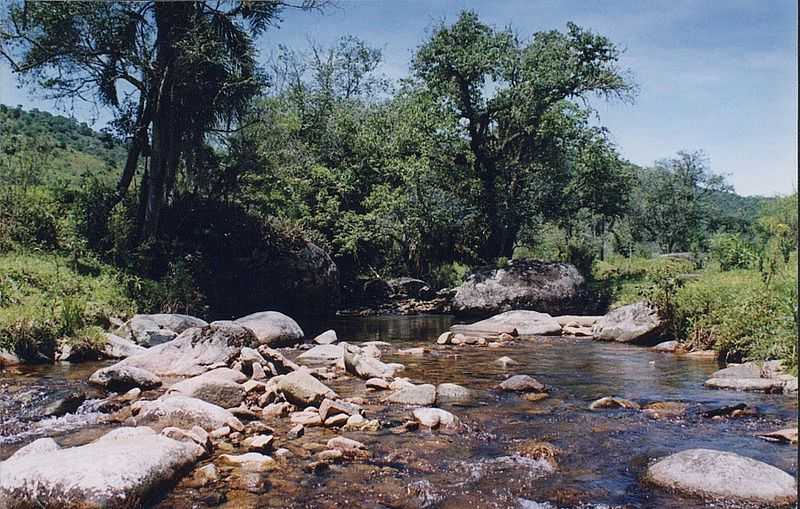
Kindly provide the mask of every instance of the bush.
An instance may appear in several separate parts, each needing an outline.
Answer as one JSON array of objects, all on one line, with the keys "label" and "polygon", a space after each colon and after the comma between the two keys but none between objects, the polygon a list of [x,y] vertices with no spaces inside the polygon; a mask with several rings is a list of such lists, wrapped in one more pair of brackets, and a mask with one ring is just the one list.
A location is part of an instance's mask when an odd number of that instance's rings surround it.
[{"label": "bush", "polygon": [[86,261],[78,265],[64,255],[18,252],[0,255],[0,348],[16,351],[23,357],[34,359],[51,358],[58,343],[76,338],[89,337],[92,326],[108,326],[112,317],[124,318],[134,313],[137,309],[127,290],[127,277],[108,266],[94,261]]},{"label": "bush", "polygon": [[796,369],[797,307],[797,275],[787,274],[767,285],[756,270],[746,270],[722,272],[707,272],[699,279],[689,282],[676,292],[673,326],[678,338],[687,342],[690,347],[697,349],[716,349],[722,357],[730,361],[781,359],[792,369]]},{"label": "bush", "polygon": [[710,252],[713,259],[719,262],[720,267],[723,271],[752,268],[756,263],[758,258],[754,249],[737,234],[731,234],[723,233],[713,236],[710,242]]},{"label": "bush", "polygon": [[440,264],[431,273],[427,279],[430,284],[435,288],[439,289],[446,288],[453,288],[462,284],[470,271],[470,266],[456,262]]}]

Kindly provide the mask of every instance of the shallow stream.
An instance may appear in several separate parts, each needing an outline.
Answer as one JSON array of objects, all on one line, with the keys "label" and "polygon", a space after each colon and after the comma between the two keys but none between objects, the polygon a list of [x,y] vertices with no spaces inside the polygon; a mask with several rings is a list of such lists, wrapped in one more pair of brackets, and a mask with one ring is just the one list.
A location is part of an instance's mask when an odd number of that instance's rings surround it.
[{"label": "shallow stream", "polygon": [[[413,508],[512,507],[548,509],[574,507],[650,507],[683,508],[707,507],[699,500],[680,497],[647,485],[640,479],[649,461],[688,448],[702,447],[736,452],[771,464],[795,476],[797,472],[797,446],[764,442],[753,434],[797,425],[798,404],[794,397],[709,390],[702,383],[718,366],[714,360],[689,358],[638,347],[559,337],[516,341],[510,346],[494,349],[471,346],[435,348],[435,338],[453,322],[448,316],[340,318],[319,322],[300,322],[309,337],[333,327],[342,341],[385,341],[393,344],[382,360],[406,364],[405,375],[417,383],[456,383],[478,391],[478,397],[468,406],[441,405],[465,422],[467,430],[454,434],[421,431],[398,433],[396,428],[410,416],[410,408],[380,404],[381,393],[367,392],[362,381],[347,377],[329,383],[341,396],[366,398],[367,418],[379,418],[385,425],[380,432],[346,434],[367,444],[372,455],[370,461],[338,464],[318,474],[302,471],[315,449],[337,433],[323,428],[310,428],[301,440],[287,441],[289,422],[286,418],[266,423],[274,428],[278,447],[289,447],[294,456],[276,471],[251,476],[230,470],[218,483],[196,490],[183,481],[153,505],[157,507],[324,507]],[[110,428],[97,424],[100,414],[92,410],[92,390],[84,382],[98,364],[28,367],[0,373],[0,460],[39,436],[52,436],[63,445],[87,443]],[[684,417],[656,420],[634,410],[588,410],[590,402],[610,394],[639,402],[680,401],[689,405]],[[547,386],[551,397],[535,403],[491,390],[509,374],[530,374]],[[77,414],[31,422],[36,408],[52,397],[80,387],[90,395]],[[514,453],[525,441],[548,441],[560,450],[555,470],[547,461],[529,459]],[[718,419],[703,417],[704,411],[742,402],[757,408],[759,416]],[[397,349],[430,346],[432,351],[418,356],[397,354]],[[504,369],[492,361],[506,355],[519,363]]]}]

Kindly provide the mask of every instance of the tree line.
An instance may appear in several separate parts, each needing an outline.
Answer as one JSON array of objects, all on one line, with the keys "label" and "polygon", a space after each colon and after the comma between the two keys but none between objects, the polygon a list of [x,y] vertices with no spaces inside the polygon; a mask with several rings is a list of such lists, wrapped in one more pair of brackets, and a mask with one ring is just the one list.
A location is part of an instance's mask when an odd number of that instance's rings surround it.
[{"label": "tree line", "polygon": [[[706,250],[715,232],[752,236],[754,225],[722,206],[731,188],[701,151],[684,151],[644,169],[625,160],[590,106],[597,100],[634,101],[638,89],[630,73],[620,67],[621,48],[604,36],[573,24],[525,36],[483,23],[475,12],[465,11],[452,23],[441,23],[415,51],[408,76],[392,81],[381,74],[382,51],[355,37],[345,35],[329,48],[312,42],[307,48],[276,47],[268,58],[257,51],[258,35],[277,26],[282,9],[325,9],[324,1],[306,0],[296,6],[281,1],[107,2],[11,2],[3,12],[0,53],[22,81],[55,101],[92,100],[112,113],[111,133],[127,150],[114,182],[89,180],[68,198],[78,209],[80,229],[89,249],[157,279],[165,274],[171,259],[201,256],[211,233],[178,243],[173,236],[190,221],[209,221],[204,230],[246,222],[254,235],[303,236],[330,252],[347,283],[365,277],[405,274],[433,279],[439,287],[456,283],[466,266],[500,263],[518,255],[571,261],[583,269],[612,253],[631,254]],[[19,153],[5,155],[8,168]]]}]

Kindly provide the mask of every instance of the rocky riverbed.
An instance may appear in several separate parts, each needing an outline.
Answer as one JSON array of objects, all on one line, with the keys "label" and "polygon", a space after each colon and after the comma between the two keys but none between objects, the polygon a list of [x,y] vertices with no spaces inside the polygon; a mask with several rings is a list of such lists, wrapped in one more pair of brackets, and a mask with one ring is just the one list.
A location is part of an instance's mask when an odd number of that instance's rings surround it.
[{"label": "rocky riverbed", "polygon": [[[53,479],[67,480],[78,467],[95,467],[90,458],[107,450],[103,471],[116,473],[92,479],[110,491],[127,490],[125,502],[110,498],[115,506],[194,507],[517,507],[529,508],[594,507],[705,507],[709,500],[726,507],[791,505],[785,495],[797,471],[797,448],[786,435],[756,436],[797,426],[797,398],[785,394],[723,390],[704,385],[720,367],[713,359],[667,353],[645,347],[559,335],[491,337],[481,343],[468,334],[454,344],[457,328],[442,345],[436,342],[452,324],[451,316],[340,318],[319,323],[300,323],[309,338],[332,328],[337,340],[353,346],[284,348],[274,338],[294,333],[293,328],[259,329],[255,338],[226,323],[215,333],[184,335],[183,343],[160,348],[160,358],[123,362],[122,367],[147,369],[160,381],[142,390],[118,387],[120,396],[107,398],[107,389],[86,382],[113,362],[18,367],[0,373],[0,461],[0,488],[13,492],[6,504],[19,502],[40,469]],[[691,484],[699,477],[684,465],[709,463],[706,485],[716,490],[706,494]],[[763,379],[765,372],[743,367],[722,374],[721,378]],[[737,472],[765,481],[737,491]],[[46,468],[58,457],[73,466],[57,472]],[[102,499],[104,491],[86,481],[83,487]],[[586,328],[578,318],[556,325]],[[207,348],[219,336],[226,348]]]}]

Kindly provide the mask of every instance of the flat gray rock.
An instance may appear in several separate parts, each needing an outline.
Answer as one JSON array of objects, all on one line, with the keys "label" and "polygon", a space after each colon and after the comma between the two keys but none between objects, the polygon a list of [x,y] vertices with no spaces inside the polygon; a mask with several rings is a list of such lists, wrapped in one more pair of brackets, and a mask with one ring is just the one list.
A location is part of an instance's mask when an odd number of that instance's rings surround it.
[{"label": "flat gray rock", "polygon": [[223,373],[218,373],[219,370],[213,370],[204,374],[184,380],[170,387],[168,394],[177,394],[202,400],[224,408],[231,408],[239,406],[245,398],[245,390],[244,386],[227,378]]},{"label": "flat gray rock", "polygon": [[419,385],[407,384],[391,394],[384,399],[385,402],[409,405],[429,406],[434,404],[436,400],[436,387],[430,384],[421,384]]},{"label": "flat gray rock", "polygon": [[186,330],[195,327],[202,327],[208,325],[204,320],[188,315],[159,313],[161,314],[136,314],[124,324],[114,331],[114,334],[145,346],[154,346],[170,340]]},{"label": "flat gray rock", "polygon": [[741,378],[724,377],[720,378],[712,378],[706,381],[704,385],[710,388],[754,392],[777,393],[782,393],[784,389],[785,381],[763,378]]},{"label": "flat gray rock", "polygon": [[452,331],[464,334],[474,334],[491,335],[515,329],[520,336],[525,337],[555,335],[561,335],[561,326],[550,314],[524,310],[514,310],[505,312],[469,325],[457,325],[450,327]]},{"label": "flat gray rock", "polygon": [[50,439],[41,439],[25,447],[0,465],[0,507],[10,509],[34,507],[51,508],[74,507],[103,507],[126,508],[142,507],[156,492],[175,480],[205,453],[204,449],[196,444],[177,441],[160,435],[150,428],[118,428],[87,445],[61,449]]},{"label": "flat gray rock", "polygon": [[658,486],[688,495],[693,495],[713,499],[774,505],[787,505],[797,501],[797,485],[795,479],[786,472],[765,463],[729,452],[705,449],[687,449],[660,460],[648,468],[646,478]]},{"label": "flat gray rock", "polygon": [[199,328],[189,328],[172,341],[147,349],[142,353],[129,357],[106,369],[125,367],[132,367],[144,369],[158,376],[196,376],[215,368],[228,366],[238,359],[242,347],[256,347],[258,341],[251,330],[236,324],[228,323],[224,324],[214,324]]}]

